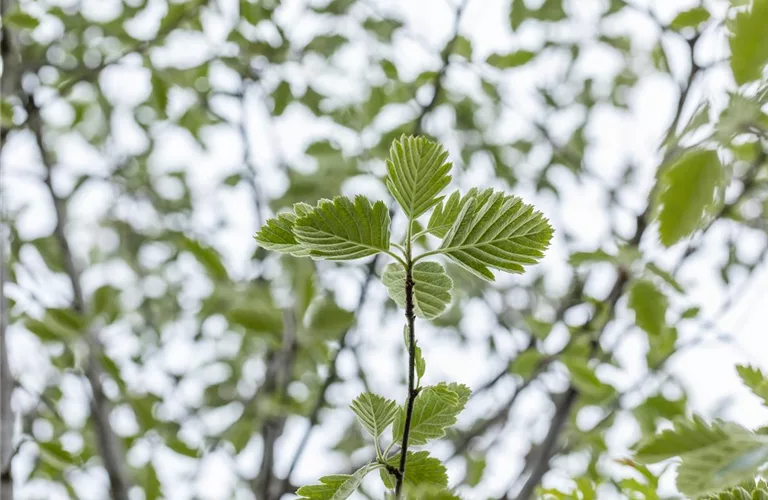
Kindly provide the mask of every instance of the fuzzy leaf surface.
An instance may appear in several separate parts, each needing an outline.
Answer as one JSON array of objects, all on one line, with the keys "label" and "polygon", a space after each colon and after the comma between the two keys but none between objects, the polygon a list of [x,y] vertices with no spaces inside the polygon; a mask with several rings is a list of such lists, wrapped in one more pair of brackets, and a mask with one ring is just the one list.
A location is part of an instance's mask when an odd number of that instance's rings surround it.
[{"label": "fuzzy leaf surface", "polygon": [[442,198],[439,194],[450,182],[451,178],[449,174],[452,164],[447,162],[448,154],[442,145],[422,137],[403,136],[392,144],[390,151],[390,157],[387,162],[387,172],[386,185],[391,194],[398,202],[410,220],[415,219],[440,202]]},{"label": "fuzzy leaf surface", "polygon": [[332,200],[321,200],[313,210],[296,219],[293,229],[297,243],[308,250],[311,258],[337,261],[358,259],[389,250],[390,242],[390,216],[386,205],[380,201],[373,203],[363,196],[357,196],[354,200],[339,195]]},{"label": "fuzzy leaf surface", "polygon": [[365,392],[356,398],[350,406],[360,422],[367,431],[375,438],[382,434],[387,427],[393,422],[397,413],[397,405],[395,401],[386,399],[382,397],[369,392]]},{"label": "fuzzy leaf surface", "polygon": [[[445,430],[455,424],[457,416],[461,413],[469,398],[470,390],[464,385],[453,383],[449,384],[441,383],[437,385],[425,387],[415,399],[408,444],[415,446],[424,445],[430,440],[439,438],[445,435]],[[404,428],[405,412],[400,408],[393,427],[393,439],[398,440],[402,438]]]},{"label": "fuzzy leaf surface", "polygon": [[314,485],[304,486],[298,489],[296,493],[300,500],[344,500],[351,496],[361,483],[364,478],[373,467],[369,464],[350,475],[342,474],[325,476],[319,479],[320,484]]},{"label": "fuzzy leaf surface", "polygon": [[[434,319],[443,313],[452,300],[450,292],[453,287],[453,282],[439,263],[433,262],[417,262],[413,269],[414,291],[414,308],[417,316],[427,319]],[[389,295],[401,308],[405,308],[406,302],[406,271],[400,263],[391,263],[386,268],[382,276],[382,282],[386,287]]]},{"label": "fuzzy leaf surface", "polygon": [[490,281],[494,281],[494,276],[489,267],[512,273],[523,273],[525,265],[534,264],[541,260],[554,232],[547,219],[530,205],[526,204],[519,198],[490,188],[469,195],[469,200],[463,205],[453,225],[446,235],[438,251],[480,278]]}]

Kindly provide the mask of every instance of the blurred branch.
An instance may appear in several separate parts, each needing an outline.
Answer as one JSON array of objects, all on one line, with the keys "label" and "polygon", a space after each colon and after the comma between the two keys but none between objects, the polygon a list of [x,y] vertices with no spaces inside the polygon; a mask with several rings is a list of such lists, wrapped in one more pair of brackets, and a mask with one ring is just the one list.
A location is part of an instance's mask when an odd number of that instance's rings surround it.
[{"label": "blurred branch", "polygon": [[[298,346],[295,316],[293,310],[285,310],[283,316],[284,323],[282,348],[268,361],[267,370],[265,376],[265,393],[272,395],[276,395],[278,400],[278,406],[284,401],[287,388],[290,383],[296,352]],[[253,491],[258,493],[263,500],[278,499],[283,495],[274,488],[274,474],[275,444],[283,431],[286,418],[283,414],[266,418],[261,430],[264,446],[263,456],[260,471],[253,484]]]},{"label": "blurred branch", "polygon": [[[2,75],[0,73],[0,97],[15,95],[20,82],[22,63],[19,53],[17,35],[12,32],[7,22],[3,22],[0,28],[0,57],[3,63]],[[15,4],[17,0],[0,0],[0,18],[5,19],[7,13]],[[0,127],[0,154],[11,129]],[[2,163],[0,160],[0,170],[2,170]]]},{"label": "blurred branch", "polygon": [[[344,332],[339,340],[340,345],[329,364],[328,373],[320,389],[318,398],[309,415],[309,423],[291,460],[290,465],[279,492],[282,494],[289,493],[290,478],[305,450],[312,433],[319,422],[319,413],[326,403],[329,387],[338,380],[337,363],[340,354],[345,348],[352,326]],[[354,317],[358,318],[366,302],[370,286],[373,281],[375,270],[381,255],[377,254],[370,262],[367,267],[359,298],[354,313]]]},{"label": "blurred branch", "polygon": [[[578,398],[578,392],[572,383],[569,388],[556,404],[556,410],[548,431],[532,463],[526,463],[526,468],[530,470],[530,474],[517,494],[516,500],[530,500],[545,474],[549,469],[550,460],[557,450],[559,438],[563,431],[567,416]],[[589,356],[591,360],[599,351],[601,338],[607,326],[614,318],[617,304],[630,281],[631,276],[626,269],[619,268],[617,277],[608,296],[605,300],[607,310],[603,322],[594,329],[589,324],[585,325],[587,331],[595,331]],[[688,99],[690,89],[700,68],[695,61],[694,47],[698,37],[689,40],[691,69],[687,81],[681,89],[674,117],[668,129],[662,144],[666,149],[661,165],[667,162],[673,153],[674,148],[666,147],[675,133]],[[628,247],[638,247],[650,221],[655,188],[650,193],[648,203],[642,214],[638,215],[635,233],[628,243]]]},{"label": "blurred branch", "polygon": [[456,9],[453,28],[453,34],[442,52],[442,59],[441,66],[436,75],[433,82],[434,91],[431,99],[426,105],[422,106],[421,110],[416,120],[416,125],[414,131],[414,135],[420,135],[423,131],[423,123],[426,117],[436,106],[443,89],[444,78],[450,64],[450,58],[459,37],[460,27],[461,21],[469,0],[461,0]]},{"label": "blurred branch", "polygon": [[[14,381],[9,365],[7,332],[9,321],[8,303],[5,294],[5,287],[7,268],[10,264],[10,256],[6,259],[6,244],[4,223],[6,215],[5,196],[0,191],[0,253],[0,498],[10,500],[14,499],[14,485],[12,471],[12,459],[15,453],[13,449],[14,417],[11,398],[14,387]],[[12,95],[18,83],[17,70],[20,62],[15,49],[15,41],[7,23],[3,23],[0,33],[0,53],[3,63],[3,72],[0,78],[0,95]],[[2,155],[8,130],[3,128],[0,132],[0,179],[2,179]],[[0,0],[0,17],[5,18],[5,14],[15,2],[15,0]],[[10,227],[7,233],[10,240]]]},{"label": "blurred branch", "polygon": [[[0,499],[13,499],[13,485],[12,468],[14,417],[11,401],[14,386],[14,382],[9,365],[7,337],[7,332],[9,312],[7,300],[5,296],[6,268],[7,264],[5,251],[6,247],[6,242],[4,237],[0,242]],[[5,216],[4,203],[0,200],[0,218]],[[0,225],[0,232],[4,235],[4,228]]]},{"label": "blurred branch", "polygon": [[[102,383],[103,369],[100,361],[103,349],[96,332],[89,329],[85,337],[88,348],[88,358],[85,368],[85,374],[91,389],[91,415],[93,419],[98,449],[109,477],[111,497],[115,500],[129,500],[129,490],[131,485],[124,461],[124,455],[119,438],[113,431],[110,425],[111,404],[104,393]],[[62,252],[63,264],[73,290],[72,307],[77,314],[86,317],[87,309],[81,285],[80,272],[77,267],[65,232],[66,216],[66,202],[56,194],[52,179],[54,160],[44,143],[42,121],[39,107],[35,104],[33,96],[27,96],[28,123],[34,135],[46,172],[44,182],[52,199],[56,216],[54,235]]]}]

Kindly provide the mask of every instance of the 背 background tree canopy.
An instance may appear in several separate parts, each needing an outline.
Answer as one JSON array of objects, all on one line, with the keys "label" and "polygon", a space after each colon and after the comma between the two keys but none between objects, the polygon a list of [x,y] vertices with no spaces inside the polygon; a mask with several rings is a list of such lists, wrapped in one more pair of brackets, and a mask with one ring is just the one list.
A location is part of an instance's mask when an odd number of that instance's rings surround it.
[{"label": "\u80cc background tree canopy", "polygon": [[[306,210],[338,195],[384,201],[372,209],[383,225],[391,212],[391,242],[401,242],[412,217],[414,244],[428,251],[454,236],[448,209],[459,211],[460,197],[446,198],[431,215],[420,199],[405,208],[402,192],[433,197],[438,186],[404,174],[410,185],[387,184],[390,146],[404,136],[422,136],[443,145],[453,166],[444,194],[491,188],[520,197],[547,217],[555,232],[542,260],[521,275],[498,273],[433,253],[454,283],[449,306],[419,298],[418,342],[432,398],[466,407],[437,415],[436,428],[416,440],[443,436],[412,455],[435,466],[413,483],[447,479],[449,493],[407,493],[414,498],[724,498],[768,498],[768,487],[758,480],[768,458],[768,343],[765,326],[768,285],[768,0],[643,1],[605,0],[186,0],[2,0],[2,74],[0,178],[3,289],[0,331],[0,495],[1,499],[291,499],[300,485],[308,498],[385,498],[379,474],[349,476],[377,455],[369,433],[399,434],[396,410],[369,392],[403,405],[408,376],[398,284],[405,278],[382,254],[355,261],[317,260],[267,250],[252,237],[275,215]],[[415,272],[431,273],[440,265],[428,264]]]}]

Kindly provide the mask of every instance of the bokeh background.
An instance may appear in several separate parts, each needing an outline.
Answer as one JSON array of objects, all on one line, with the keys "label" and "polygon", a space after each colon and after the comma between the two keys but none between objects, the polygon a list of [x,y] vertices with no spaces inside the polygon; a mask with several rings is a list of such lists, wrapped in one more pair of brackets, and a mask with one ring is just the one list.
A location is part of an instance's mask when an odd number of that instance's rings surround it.
[{"label": "bokeh background", "polygon": [[[768,299],[765,156],[742,122],[763,117],[754,90],[737,90],[728,61],[728,1],[518,0],[262,0],[69,0],[19,0],[4,4],[3,81],[0,186],[8,323],[5,339],[13,379],[13,476],[16,499],[105,499],[123,487],[131,499],[279,499],[324,474],[348,471],[373,455],[347,405],[365,388],[399,401],[405,398],[402,316],[378,281],[383,259],[334,264],[281,257],[257,248],[253,236],[265,220],[298,200],[310,203],[339,193],[391,200],[382,181],[390,142],[402,134],[425,134],[444,143],[454,164],[452,188],[499,187],[522,197],[548,215],[557,233],[544,261],[522,276],[501,276],[489,285],[449,265],[456,287],[452,309],[435,322],[419,324],[419,340],[428,364],[426,380],[464,382],[475,392],[456,429],[431,450],[447,464],[451,483],[464,498],[513,498],[536,475],[549,487],[570,491],[576,479],[595,482],[600,498],[628,498],[616,486],[634,477],[639,498],[652,498],[650,480],[620,461],[638,439],[686,413],[725,417],[755,428],[766,423],[768,414],[738,381],[735,362],[768,367],[765,309]],[[705,141],[716,142],[732,180],[701,231],[669,249],[660,244],[650,201],[658,170],[679,149]],[[629,296],[636,283],[652,283],[656,326],[643,323]],[[657,466],[662,492],[674,494],[673,474]],[[361,494],[382,497],[374,476]],[[580,396],[566,405],[564,395],[574,387]],[[402,235],[403,220],[395,219],[395,234]]]}]

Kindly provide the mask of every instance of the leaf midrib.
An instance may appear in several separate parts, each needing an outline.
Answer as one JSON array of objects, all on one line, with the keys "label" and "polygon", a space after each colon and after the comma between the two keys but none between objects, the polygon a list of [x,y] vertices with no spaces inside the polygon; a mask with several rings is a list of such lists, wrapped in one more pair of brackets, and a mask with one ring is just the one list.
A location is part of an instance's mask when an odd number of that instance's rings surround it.
[{"label": "leaf midrib", "polygon": [[459,245],[455,246],[443,247],[438,248],[442,253],[446,253],[451,251],[460,250],[471,248],[475,248],[486,245],[493,245],[501,242],[508,241],[514,238],[526,237],[533,234],[538,234],[535,232],[527,232],[523,234],[510,236],[505,238],[497,238],[492,240]]}]

